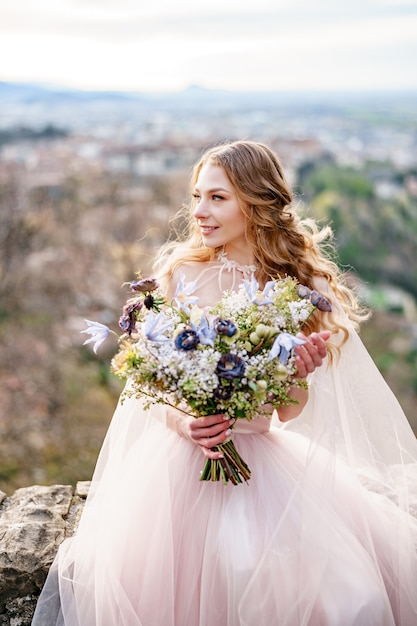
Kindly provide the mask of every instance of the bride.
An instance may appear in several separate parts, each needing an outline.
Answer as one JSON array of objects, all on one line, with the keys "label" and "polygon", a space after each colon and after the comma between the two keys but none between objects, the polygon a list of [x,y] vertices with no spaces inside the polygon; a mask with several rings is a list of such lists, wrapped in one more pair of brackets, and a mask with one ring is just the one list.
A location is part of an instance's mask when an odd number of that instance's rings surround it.
[{"label": "bride", "polygon": [[[78,532],[61,545],[38,602],[33,622],[35,626],[409,626],[417,625],[417,522],[413,515],[417,478],[417,443],[404,414],[359,339],[356,327],[365,317],[335,264],[325,254],[323,245],[330,232],[298,217],[291,205],[293,199],[277,156],[264,144],[241,140],[209,149],[193,169],[187,231],[181,239],[164,246],[154,265],[168,297],[173,297],[180,275],[197,284],[194,293],[201,307],[213,305],[226,290],[237,290],[242,280],[254,274],[261,285],[278,276],[291,276],[327,296],[333,311],[309,318],[304,337],[307,343],[296,348],[297,377],[309,381],[308,391],[295,385],[291,392],[297,403],[273,413],[235,422],[220,415],[194,418],[168,406],[154,405],[147,411],[135,396],[119,403],[101,451]],[[203,458],[219,458],[215,447],[231,436],[253,472],[249,483],[237,485],[198,481]]]}]

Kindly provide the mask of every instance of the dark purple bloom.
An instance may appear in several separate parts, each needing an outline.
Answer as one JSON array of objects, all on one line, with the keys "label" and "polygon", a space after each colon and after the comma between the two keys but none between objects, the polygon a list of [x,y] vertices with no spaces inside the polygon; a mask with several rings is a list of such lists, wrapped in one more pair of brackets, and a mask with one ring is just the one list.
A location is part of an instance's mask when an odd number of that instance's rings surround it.
[{"label": "dark purple bloom", "polygon": [[233,391],[233,387],[229,384],[225,385],[220,384],[213,392],[213,396],[215,400],[229,400],[232,395]]},{"label": "dark purple bloom", "polygon": [[145,306],[148,310],[150,310],[155,307],[154,306],[155,301],[154,297],[150,294],[146,295],[143,302]]},{"label": "dark purple bloom", "polygon": [[118,321],[119,326],[122,330],[124,332],[128,333],[129,335],[132,333],[135,323],[134,317],[133,316],[128,314],[123,314],[119,319],[119,323]]},{"label": "dark purple bloom", "polygon": [[188,350],[195,349],[199,342],[199,339],[197,334],[194,330],[190,329],[185,329],[178,334],[175,339],[175,345],[177,349],[184,350]]},{"label": "dark purple bloom", "polygon": [[225,336],[230,337],[236,334],[237,329],[235,325],[232,321],[219,318],[214,323],[214,328],[218,335],[222,335]]},{"label": "dark purple bloom", "polygon": [[245,363],[242,358],[237,355],[230,353],[222,356],[217,363],[216,372],[219,377],[228,380],[232,380],[236,378],[242,378],[244,374],[245,370]]},{"label": "dark purple bloom", "polygon": [[324,311],[328,311],[328,312],[332,311],[332,307],[331,304],[327,298],[326,298],[321,294],[315,290],[312,290],[310,296],[310,300],[314,306],[316,306],[319,310]]},{"label": "dark purple bloom", "polygon": [[123,308],[123,313],[119,320],[119,326],[122,330],[130,335],[134,329],[137,319],[137,315],[143,306],[143,303],[139,300],[126,304]]},{"label": "dark purple bloom", "polygon": [[154,278],[145,278],[147,279],[136,280],[129,283],[129,287],[134,291],[138,291],[144,293],[153,291],[159,287],[158,281]]}]

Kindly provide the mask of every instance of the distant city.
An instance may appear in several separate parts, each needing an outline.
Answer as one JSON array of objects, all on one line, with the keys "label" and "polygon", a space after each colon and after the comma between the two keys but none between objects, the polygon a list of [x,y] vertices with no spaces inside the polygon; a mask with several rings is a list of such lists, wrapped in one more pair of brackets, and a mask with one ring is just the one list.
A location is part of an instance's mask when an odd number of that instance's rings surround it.
[{"label": "distant city", "polygon": [[[0,83],[0,158],[3,164],[17,164],[38,181],[58,181],[67,169],[70,161],[78,167],[101,164],[104,170],[132,173],[141,176],[153,175],[159,176],[189,167],[205,147],[222,141],[246,138],[263,141],[276,149],[290,178],[301,164],[327,155],[338,164],[360,168],[365,161],[389,161],[395,170],[415,169],[417,150],[417,92],[381,93],[282,93],[278,92],[246,93],[210,90],[192,86],[182,92],[161,94],[103,92],[50,89],[41,85]],[[395,183],[381,180],[379,193],[388,195],[396,193]]]}]

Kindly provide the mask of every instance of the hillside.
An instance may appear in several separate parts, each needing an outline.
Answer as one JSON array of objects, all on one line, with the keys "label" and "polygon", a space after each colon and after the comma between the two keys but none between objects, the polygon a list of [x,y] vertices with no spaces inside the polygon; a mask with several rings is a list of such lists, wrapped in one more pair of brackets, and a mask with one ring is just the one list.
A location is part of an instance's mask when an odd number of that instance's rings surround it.
[{"label": "hillside", "polygon": [[[109,360],[116,345],[109,344],[97,358],[88,347],[82,347],[84,318],[97,320],[115,327],[127,293],[121,284],[132,279],[139,267],[146,275],[152,255],[169,234],[169,217],[184,201],[190,165],[206,143],[207,138],[162,139],[159,146],[119,146],[104,139],[101,153],[88,137],[78,138],[60,130],[38,136],[7,135],[5,158],[0,164],[0,487],[9,494],[14,488],[35,483],[70,483],[89,478],[120,390],[120,383],[109,373]],[[298,162],[293,156],[301,143],[272,140],[289,159],[300,210],[321,220],[331,219],[340,261],[360,283],[367,302],[376,308],[373,318],[363,329],[363,338],[386,379],[393,388],[417,433],[417,340],[416,336],[417,262],[417,171],[407,165],[399,169],[388,162],[364,161],[360,167],[342,163],[310,141],[302,145],[310,153]]]}]

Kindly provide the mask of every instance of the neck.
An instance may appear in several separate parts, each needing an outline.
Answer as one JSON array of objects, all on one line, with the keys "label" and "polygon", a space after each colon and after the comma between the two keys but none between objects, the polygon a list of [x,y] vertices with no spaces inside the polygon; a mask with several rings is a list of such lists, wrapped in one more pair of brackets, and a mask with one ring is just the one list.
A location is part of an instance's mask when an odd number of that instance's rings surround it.
[{"label": "neck", "polygon": [[257,268],[254,262],[248,264],[246,258],[242,264],[237,258],[230,258],[227,253],[224,249],[217,254],[217,259],[222,262],[227,270],[232,271],[236,270],[242,273],[246,277],[256,272]]},{"label": "neck", "polygon": [[255,264],[255,260],[253,256],[247,248],[243,249],[238,248],[234,247],[228,247],[224,246],[222,250],[220,251],[219,256],[226,259],[231,262],[233,262],[240,266],[250,266]]}]

